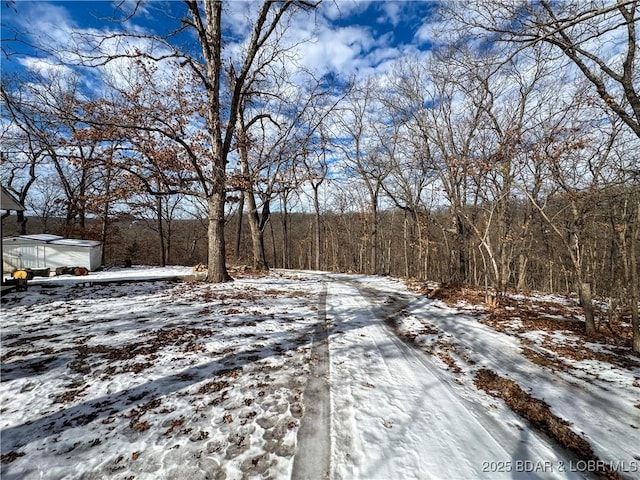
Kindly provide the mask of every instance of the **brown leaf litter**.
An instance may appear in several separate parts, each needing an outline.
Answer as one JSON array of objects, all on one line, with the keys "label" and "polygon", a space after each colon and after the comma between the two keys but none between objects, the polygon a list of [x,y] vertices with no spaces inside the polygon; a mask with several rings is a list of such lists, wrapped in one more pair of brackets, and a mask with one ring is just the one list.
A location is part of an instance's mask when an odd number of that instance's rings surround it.
[{"label": "brown leaf litter", "polygon": [[603,478],[614,480],[622,477],[598,460],[588,441],[583,438],[570,429],[570,424],[551,412],[549,405],[525,392],[517,383],[510,379],[500,376],[488,369],[479,369],[474,380],[476,386],[494,397],[503,399],[511,409],[529,421],[532,425],[548,434],[561,445],[575,454],[582,460],[593,461],[598,468],[597,473]]}]

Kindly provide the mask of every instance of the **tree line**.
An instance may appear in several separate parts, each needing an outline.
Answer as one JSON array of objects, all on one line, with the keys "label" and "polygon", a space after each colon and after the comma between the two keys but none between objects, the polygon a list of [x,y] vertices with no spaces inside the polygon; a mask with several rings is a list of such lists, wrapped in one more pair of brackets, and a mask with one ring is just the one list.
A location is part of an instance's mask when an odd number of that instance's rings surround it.
[{"label": "tree line", "polygon": [[[125,218],[153,219],[162,264],[170,262],[176,225],[189,217],[207,233],[193,238],[192,257],[205,241],[209,281],[228,281],[227,259],[249,252],[254,268],[310,268],[408,276],[490,288],[498,296],[508,288],[577,292],[585,314],[586,333],[596,333],[593,295],[608,297],[631,312],[635,351],[640,351],[638,256],[640,247],[640,107],[637,48],[638,2],[481,2],[441,5],[431,32],[432,48],[401,57],[385,73],[344,79],[335,73],[312,72],[302,66],[288,32],[294,22],[322,5],[301,0],[255,4],[250,29],[233,57],[227,57],[224,2],[186,0],[178,28],[193,33],[190,42],[176,41],[176,33],[149,36],[116,29],[96,39],[95,33],[76,36],[63,52],[50,52],[54,58],[65,58],[64,68],[2,76],[3,182],[43,220],[63,217],[62,234],[97,238],[108,244]],[[88,95],[86,80],[89,71],[101,71],[101,87]],[[18,218],[21,231],[26,231],[26,219]],[[5,41],[3,54],[12,56]]]}]

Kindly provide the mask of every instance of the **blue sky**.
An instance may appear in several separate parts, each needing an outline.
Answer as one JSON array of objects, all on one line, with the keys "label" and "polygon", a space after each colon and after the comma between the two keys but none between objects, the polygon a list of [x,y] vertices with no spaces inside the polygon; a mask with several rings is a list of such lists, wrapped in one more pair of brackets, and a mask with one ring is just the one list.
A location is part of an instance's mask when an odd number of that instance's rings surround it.
[{"label": "blue sky", "polygon": [[[297,47],[298,65],[314,72],[317,78],[336,78],[335,86],[343,84],[342,80],[354,77],[363,81],[368,77],[381,77],[392,68],[397,60],[412,55],[426,55],[431,46],[429,33],[434,25],[436,3],[431,1],[369,1],[325,0],[317,10],[300,14],[293,18],[286,31],[287,41]],[[156,34],[163,35],[179,27],[181,18],[185,16],[185,5],[181,0],[145,2],[136,15],[122,23],[113,22],[113,17],[123,17],[114,8],[121,3],[130,8],[134,0],[100,1],[27,1],[17,0],[10,8],[1,3],[3,51],[1,63],[3,77],[17,72],[30,70],[44,75],[79,71],[87,97],[102,93],[101,82],[108,75],[120,75],[127,70],[127,62],[114,62],[99,68],[78,68],[71,65],[75,59],[71,54],[63,55],[68,64],[62,66],[52,53],[65,50],[73,38],[91,35],[96,38],[111,32],[136,32],[142,35]],[[242,38],[247,36],[256,10],[262,2],[237,0],[225,2],[224,24],[226,28],[227,52],[226,60],[238,49]],[[197,51],[200,47],[192,31],[174,38],[173,42]],[[165,78],[170,81],[175,71],[167,71]],[[134,46],[143,46],[146,40],[138,39]],[[31,45],[42,45],[43,49],[34,49]],[[85,52],[91,49],[84,45]]]},{"label": "blue sky", "polygon": [[[364,77],[385,71],[396,59],[410,54],[423,52],[432,46],[427,34],[437,4],[432,1],[365,1],[325,0],[316,11],[297,16],[288,33],[295,40],[303,40],[305,44],[299,49],[303,64],[323,74],[329,70],[340,75]],[[52,62],[46,52],[32,50],[28,45],[41,43],[48,47],[61,46],[76,33],[96,33],[118,30],[134,30],[142,32],[163,34],[176,28],[185,11],[183,2],[158,0],[144,3],[136,15],[121,25],[109,20],[123,15],[114,8],[121,3],[128,10],[134,2],[130,0],[118,1],[17,1],[9,7],[2,5],[2,33],[3,45],[2,68],[5,73],[26,68],[34,68],[42,61]],[[255,1],[234,1],[226,3],[225,17],[229,28],[235,28],[238,38],[247,31],[247,19],[260,3]],[[192,39],[183,35],[174,41],[197,44]],[[5,51],[20,52],[8,57]],[[23,43],[11,41],[16,35]]]}]

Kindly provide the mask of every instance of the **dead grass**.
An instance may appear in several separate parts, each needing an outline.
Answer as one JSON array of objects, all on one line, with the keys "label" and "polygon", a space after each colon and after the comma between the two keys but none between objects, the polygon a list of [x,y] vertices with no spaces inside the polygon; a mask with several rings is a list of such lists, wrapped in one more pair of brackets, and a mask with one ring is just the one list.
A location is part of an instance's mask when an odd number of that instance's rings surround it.
[{"label": "dead grass", "polygon": [[387,323],[391,324],[395,332],[400,338],[409,343],[416,343],[416,339],[421,336],[426,335],[436,335],[440,333],[440,331],[434,328],[427,326],[423,326],[421,329],[409,332],[405,332],[400,330],[398,325],[391,319],[387,319]]}]

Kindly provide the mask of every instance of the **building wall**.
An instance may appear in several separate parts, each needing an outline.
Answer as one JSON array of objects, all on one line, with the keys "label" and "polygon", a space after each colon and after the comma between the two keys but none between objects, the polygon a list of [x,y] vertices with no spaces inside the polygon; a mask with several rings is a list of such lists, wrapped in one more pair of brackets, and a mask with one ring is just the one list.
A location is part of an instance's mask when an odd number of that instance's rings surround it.
[{"label": "building wall", "polygon": [[4,241],[3,246],[3,261],[5,273],[20,268],[35,268],[82,267],[94,270],[100,267],[101,253],[101,246],[82,247],[41,243],[8,243]]},{"label": "building wall", "polygon": [[3,249],[3,263],[5,272],[11,272],[16,269],[31,267],[32,268],[46,268],[46,244],[12,244],[8,245],[4,242]]}]

